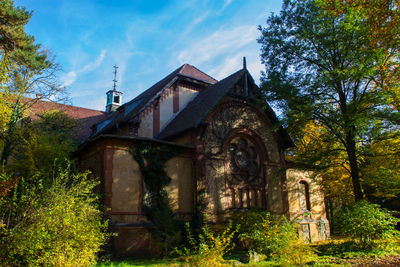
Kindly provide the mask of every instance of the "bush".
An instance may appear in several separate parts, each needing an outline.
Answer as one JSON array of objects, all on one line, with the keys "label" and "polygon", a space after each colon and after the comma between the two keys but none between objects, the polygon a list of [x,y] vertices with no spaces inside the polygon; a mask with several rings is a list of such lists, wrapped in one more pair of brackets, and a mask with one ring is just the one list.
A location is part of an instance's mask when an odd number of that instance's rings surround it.
[{"label": "bush", "polygon": [[185,262],[187,266],[231,266],[222,257],[234,247],[233,239],[235,234],[238,230],[238,225],[233,230],[231,221],[229,223],[219,235],[213,232],[207,224],[202,227],[202,233],[199,234],[197,238],[194,237],[190,227],[189,222],[185,224],[188,242],[191,247],[190,249],[186,248],[182,250],[175,249],[177,252]]},{"label": "bush", "polygon": [[260,253],[264,254],[270,259],[279,261],[282,264],[303,264],[309,261],[314,255],[313,251],[309,245],[302,242],[297,235],[296,227],[283,216],[272,217],[268,212],[262,211],[235,212],[232,216],[233,221],[241,224],[241,230],[238,238],[239,246],[246,249],[251,253]]},{"label": "bush", "polygon": [[102,215],[96,205],[97,199],[92,190],[98,183],[87,179],[88,173],[75,175],[71,175],[67,172],[62,172],[48,189],[44,191],[44,195],[38,207],[32,210],[30,214],[23,219],[21,223],[10,229],[4,238],[7,250],[3,250],[4,256],[10,265],[28,266],[89,266],[94,264],[96,260],[96,255],[107,238],[105,231],[107,224],[102,222]]},{"label": "bush", "polygon": [[358,242],[363,247],[374,245],[374,241],[378,240],[383,241],[379,243],[386,243],[386,241],[394,240],[399,237],[399,232],[395,230],[395,226],[400,220],[391,215],[387,210],[381,209],[379,205],[369,203],[365,200],[356,202],[352,207],[344,209],[340,217],[340,226],[341,232],[344,236],[349,237]]}]

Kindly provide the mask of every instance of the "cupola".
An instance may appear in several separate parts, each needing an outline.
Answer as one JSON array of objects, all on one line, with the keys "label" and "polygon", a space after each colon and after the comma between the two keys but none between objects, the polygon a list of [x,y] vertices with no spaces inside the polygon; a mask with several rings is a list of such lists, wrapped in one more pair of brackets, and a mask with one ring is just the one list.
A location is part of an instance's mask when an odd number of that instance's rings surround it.
[{"label": "cupola", "polygon": [[116,90],[117,84],[117,70],[118,68],[115,64],[114,67],[114,78],[113,83],[114,81],[113,89],[108,91],[106,94],[107,96],[106,109],[106,113],[111,113],[117,109],[122,103],[122,92]]}]

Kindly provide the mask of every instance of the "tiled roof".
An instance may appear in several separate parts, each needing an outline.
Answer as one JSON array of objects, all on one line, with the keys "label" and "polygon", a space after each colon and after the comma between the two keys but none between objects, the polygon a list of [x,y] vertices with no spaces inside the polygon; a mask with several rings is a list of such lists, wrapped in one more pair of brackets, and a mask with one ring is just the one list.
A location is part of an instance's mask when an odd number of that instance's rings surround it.
[{"label": "tiled roof", "polygon": [[224,79],[219,82],[212,85],[202,91],[187,105],[185,109],[180,112],[160,133],[157,137],[159,139],[165,139],[172,136],[176,135],[186,130],[197,126],[203,119],[218,103],[222,98],[236,82],[238,80],[239,80],[246,70],[242,69]]},{"label": "tiled roof", "polygon": [[[185,77],[199,81],[210,85],[199,92],[197,96],[165,126],[155,138],[164,140],[177,135],[186,130],[197,127],[207,115],[222,99],[228,92],[241,78],[246,72],[250,82],[254,83],[253,79],[246,69],[242,69],[218,82],[213,78],[189,64],[184,64],[135,98],[120,107],[114,112],[97,123],[97,131],[92,137],[102,134],[106,134],[109,129],[122,122],[126,122],[135,118],[139,113],[142,110],[166,88],[173,84],[180,77]],[[290,147],[291,141],[285,130],[281,126],[278,131],[283,138],[286,147]],[[265,112],[274,124],[279,122],[271,108],[267,107]]]},{"label": "tiled roof", "polygon": [[74,119],[78,120],[81,127],[79,133],[78,139],[82,140],[90,136],[91,132],[91,126],[103,120],[107,117],[106,113],[101,111],[79,107],[47,101],[40,100],[34,104],[30,109],[30,114],[29,114],[32,119],[37,119],[39,115],[46,111],[57,110],[65,112],[68,116]]},{"label": "tiled roof", "polygon": [[218,81],[191,65],[187,64],[184,64],[148,89],[130,101],[121,106],[118,110],[123,112],[115,112],[111,114],[108,118],[97,125],[97,131],[95,135],[97,135],[106,131],[111,128],[118,122],[131,119],[136,116],[139,111],[163,89],[175,79],[180,75],[196,79],[209,84],[213,84]]},{"label": "tiled roof", "polygon": [[[162,130],[156,138],[165,140],[181,133],[189,129],[198,127],[198,126],[203,120],[241,78],[246,73],[248,78],[253,84],[253,79],[250,74],[246,69],[241,69],[217,83],[213,84],[199,93],[172,121]],[[284,148],[295,146],[287,133],[282,126],[279,126],[278,133],[282,138]],[[279,121],[274,112],[267,104],[264,111],[273,124],[277,124],[280,125]]]},{"label": "tiled roof", "polygon": [[191,77],[213,84],[217,82],[217,80],[215,79],[193,66],[188,64],[185,64],[179,68],[179,72],[178,73],[183,75]]}]

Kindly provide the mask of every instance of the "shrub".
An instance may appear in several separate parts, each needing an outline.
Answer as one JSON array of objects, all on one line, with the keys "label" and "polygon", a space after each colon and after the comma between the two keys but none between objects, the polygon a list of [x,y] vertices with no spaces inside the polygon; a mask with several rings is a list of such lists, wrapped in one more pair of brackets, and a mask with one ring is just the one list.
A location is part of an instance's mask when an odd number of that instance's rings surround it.
[{"label": "shrub", "polygon": [[44,196],[38,207],[31,211],[30,215],[25,217],[20,224],[9,230],[5,237],[6,249],[5,254],[10,265],[25,265],[34,266],[38,265],[49,266],[89,266],[94,264],[96,260],[96,254],[107,238],[105,231],[107,224],[102,222],[102,215],[96,205],[97,199],[92,190],[98,183],[87,179],[88,173],[75,175],[71,175],[67,172],[62,172],[48,189],[43,192]]},{"label": "shrub", "polygon": [[200,234],[196,239],[190,228],[189,222],[185,224],[188,242],[191,247],[190,249],[184,248],[181,250],[176,249],[177,252],[185,262],[187,266],[231,266],[222,257],[234,247],[233,239],[235,234],[238,230],[239,225],[232,229],[232,222],[230,221],[229,223],[219,235],[213,232],[207,224],[204,225]]},{"label": "shrub", "polygon": [[311,248],[308,244],[304,244],[298,237],[295,225],[291,223],[283,216],[272,217],[268,212],[262,211],[235,212],[232,216],[233,221],[241,223],[241,230],[238,238],[239,246],[246,249],[252,253],[260,253],[264,254],[270,259],[279,261],[282,264],[303,264],[309,261],[314,255],[314,254]]},{"label": "shrub", "polygon": [[345,236],[349,237],[356,241],[363,247],[367,247],[373,245],[375,240],[379,240],[383,241],[394,240],[399,237],[399,232],[395,230],[395,226],[400,220],[391,215],[387,210],[381,209],[379,205],[369,203],[365,200],[356,202],[353,206],[344,209],[340,217],[341,233]]}]

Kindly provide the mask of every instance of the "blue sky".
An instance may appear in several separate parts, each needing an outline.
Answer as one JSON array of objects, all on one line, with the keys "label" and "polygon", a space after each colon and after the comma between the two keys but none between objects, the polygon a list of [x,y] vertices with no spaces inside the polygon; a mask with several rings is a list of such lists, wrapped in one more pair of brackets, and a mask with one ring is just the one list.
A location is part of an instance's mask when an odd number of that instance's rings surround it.
[{"label": "blue sky", "polygon": [[201,1],[194,0],[176,1],[126,0],[122,1],[56,0],[17,0],[15,4],[34,11],[33,16],[26,29],[40,43],[54,54],[63,71],[59,76],[61,82],[65,85],[74,105],[84,107],[103,110],[105,106],[105,93],[113,87],[113,65],[118,64],[118,90],[124,92],[123,103],[128,101],[186,62],[219,80],[241,68],[242,64],[242,57],[246,55],[248,68],[257,83],[263,67],[260,62],[260,48],[256,40],[260,34],[257,25],[265,25],[266,18],[273,12],[278,13],[282,5],[282,0],[241,0]]}]

